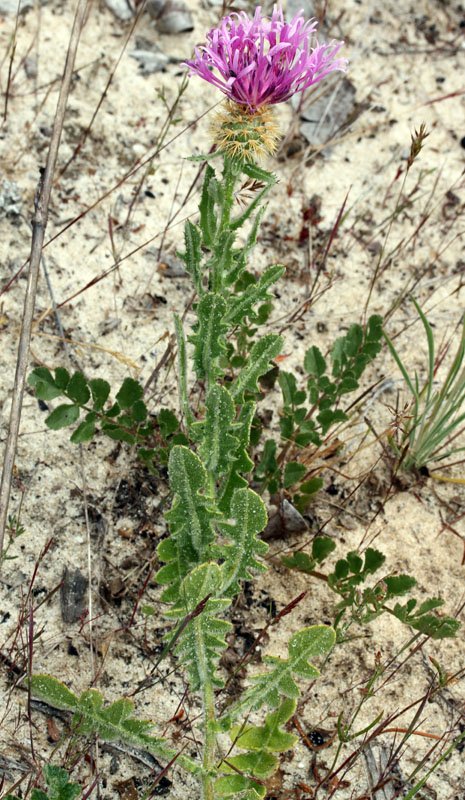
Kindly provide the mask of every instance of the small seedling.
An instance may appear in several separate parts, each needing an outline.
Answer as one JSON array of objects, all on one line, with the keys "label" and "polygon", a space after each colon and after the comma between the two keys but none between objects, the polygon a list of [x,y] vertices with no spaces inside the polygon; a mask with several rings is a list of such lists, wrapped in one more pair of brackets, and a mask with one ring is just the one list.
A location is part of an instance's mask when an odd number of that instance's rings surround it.
[{"label": "small seedling", "polygon": [[419,304],[413,300],[425,331],[428,348],[427,376],[423,383],[416,371],[412,377],[390,338],[384,333],[385,340],[400,370],[407,388],[411,396],[411,404],[397,429],[397,439],[391,438],[391,444],[399,459],[400,466],[406,470],[425,468],[443,461],[453,455],[464,451],[465,447],[456,444],[457,438],[464,431],[465,415],[465,319],[463,320],[461,338],[453,361],[440,385],[436,389],[437,375],[436,349],[433,330]]}]

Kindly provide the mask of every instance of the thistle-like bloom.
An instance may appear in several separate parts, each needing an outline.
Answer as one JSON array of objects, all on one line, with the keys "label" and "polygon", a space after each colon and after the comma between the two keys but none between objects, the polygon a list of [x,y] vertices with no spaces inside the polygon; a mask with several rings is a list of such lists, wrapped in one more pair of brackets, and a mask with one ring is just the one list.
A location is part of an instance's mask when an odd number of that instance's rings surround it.
[{"label": "thistle-like bloom", "polygon": [[275,5],[271,19],[261,16],[261,8],[257,7],[252,19],[245,12],[233,13],[222,20],[219,26],[208,33],[206,44],[195,49],[195,59],[185,62],[191,71],[221,90],[229,99],[248,108],[252,114],[260,107],[286,101],[294,94],[313,85],[335,70],[346,71],[347,59],[336,57],[343,43],[334,41],[319,45],[315,38],[316,20],[305,21],[301,11],[287,24],[284,19],[282,8]]}]

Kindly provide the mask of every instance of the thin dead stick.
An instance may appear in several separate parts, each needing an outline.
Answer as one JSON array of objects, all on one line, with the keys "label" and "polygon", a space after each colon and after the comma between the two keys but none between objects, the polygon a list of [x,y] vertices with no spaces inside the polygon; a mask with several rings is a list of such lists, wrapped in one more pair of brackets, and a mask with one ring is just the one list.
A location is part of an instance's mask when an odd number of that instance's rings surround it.
[{"label": "thin dead stick", "polygon": [[2,552],[16,448],[20,422],[31,333],[40,263],[52,186],[67,102],[79,40],[87,10],[88,0],[78,0],[66,60],[55,116],[54,124],[46,166],[41,175],[34,201],[35,208],[32,223],[32,236],[30,262],[19,345],[9,427],[5,450],[0,492],[0,554]]}]

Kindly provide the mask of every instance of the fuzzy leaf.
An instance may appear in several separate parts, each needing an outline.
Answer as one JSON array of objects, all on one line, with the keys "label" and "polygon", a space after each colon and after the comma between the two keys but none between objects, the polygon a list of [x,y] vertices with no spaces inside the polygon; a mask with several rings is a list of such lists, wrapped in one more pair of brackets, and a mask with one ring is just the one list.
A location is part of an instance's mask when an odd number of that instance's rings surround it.
[{"label": "fuzzy leaf", "polygon": [[226,319],[230,326],[240,324],[248,317],[253,320],[256,318],[254,307],[257,303],[265,302],[269,299],[268,289],[285,273],[285,268],[279,264],[268,268],[254,285],[249,287],[239,296],[233,295],[228,304]]},{"label": "fuzzy leaf", "polygon": [[252,710],[260,709],[265,704],[273,707],[277,707],[282,696],[295,700],[299,695],[299,690],[293,676],[311,679],[319,677],[319,671],[308,660],[326,655],[335,643],[335,632],[331,627],[318,625],[302,629],[291,637],[288,647],[288,658],[267,657],[263,660],[270,665],[269,671],[253,678],[253,686],[245,692],[238,704],[229,709],[229,715],[245,707]]},{"label": "fuzzy leaf", "polygon": [[217,597],[222,585],[222,571],[217,564],[207,562],[194,569],[185,577],[180,586],[177,604],[167,613],[169,617],[184,619],[195,610],[205,598],[209,598],[200,614],[193,617],[182,630],[177,640],[175,652],[186,667],[189,677],[191,690],[196,691],[210,682],[219,687],[223,685],[221,678],[214,673],[222,651],[226,648],[225,635],[233,628],[230,623],[216,617],[230,605],[230,600],[222,597]]},{"label": "fuzzy leaf", "polygon": [[235,726],[231,731],[230,737],[240,749],[259,751],[264,750],[272,752],[284,752],[292,748],[297,741],[297,737],[282,729],[283,725],[291,719],[296,709],[296,701],[292,699],[284,699],[277,710],[268,714],[263,726]]},{"label": "fuzzy leaf", "polygon": [[261,204],[266,195],[277,182],[277,177],[254,164],[248,163],[242,166],[242,171],[250,178],[261,183],[263,187],[260,191],[256,192],[253,200],[248,205],[244,211],[231,221],[230,227],[234,230],[238,230],[250,217]]},{"label": "fuzzy leaf", "polygon": [[[76,733],[87,735],[97,735],[106,741],[118,741],[139,747],[152,753],[157,757],[168,760],[173,759],[178,753],[162,739],[151,736],[149,732],[155,724],[150,721],[133,719],[132,715],[134,708],[133,702],[125,697],[105,707],[103,696],[98,691],[93,689],[83,692],[79,698],[53,677],[46,675],[33,675],[30,680],[31,692],[33,696],[59,709],[74,712],[72,725]],[[179,760],[186,768],[197,773],[200,768],[190,759],[181,755]]]},{"label": "fuzzy leaf", "polygon": [[224,771],[229,767],[232,773],[238,770],[262,780],[271,776],[275,771],[278,765],[278,759],[269,752],[264,751],[262,752],[251,752],[228,757],[226,761],[222,766]]},{"label": "fuzzy leaf", "polygon": [[229,776],[223,776],[217,779],[214,786],[215,794],[215,798],[233,798],[233,800],[262,800],[266,794],[266,787],[255,782],[244,775],[240,775],[236,773]]},{"label": "fuzzy leaf", "polygon": [[215,176],[215,172],[212,166],[207,163],[204,179],[200,203],[199,202],[200,218],[200,228],[202,232],[203,242],[206,247],[211,247],[215,237],[216,229],[215,199],[218,197],[218,182]]},{"label": "fuzzy leaf", "polygon": [[238,439],[231,434],[235,413],[235,406],[231,396],[227,389],[219,385],[214,385],[208,394],[206,401],[205,421],[193,424],[193,431],[201,432],[202,440],[199,449],[200,456],[207,470],[217,478],[227,473],[239,444]]},{"label": "fuzzy leaf", "polygon": [[267,568],[255,557],[263,555],[267,552],[268,547],[264,542],[257,538],[266,526],[268,517],[264,503],[258,495],[249,488],[241,488],[234,492],[229,513],[235,523],[222,524],[221,528],[226,535],[230,539],[230,543],[221,548],[221,554],[224,559],[222,594],[236,594],[240,588],[239,580],[250,580],[253,576],[249,570],[253,569],[263,572]]},{"label": "fuzzy leaf", "polygon": [[231,271],[234,260],[234,252],[233,247],[235,239],[235,234],[227,228],[219,234],[213,246],[211,258],[206,265],[210,272],[210,290],[214,292],[221,292],[225,278]]},{"label": "fuzzy leaf", "polygon": [[242,405],[235,431],[238,443],[230,469],[229,474],[221,489],[221,495],[219,503],[219,508],[226,516],[230,516],[230,507],[233,495],[236,489],[247,488],[248,482],[240,473],[247,474],[253,469],[253,462],[250,458],[248,452],[250,441],[252,423],[257,405],[252,401],[248,401],[242,404]]},{"label": "fuzzy leaf", "polygon": [[178,387],[181,410],[184,416],[184,420],[187,426],[190,426],[192,419],[192,413],[189,406],[188,383],[187,351],[186,342],[182,320],[176,313],[174,316],[175,329],[177,345]]},{"label": "fuzzy leaf", "polygon": [[194,345],[194,353],[193,358],[195,371],[199,379],[212,378],[218,374],[217,362],[219,357],[226,351],[225,336],[227,328],[224,322],[226,304],[221,295],[210,292],[202,297],[197,307],[198,322],[194,333],[188,338]]},{"label": "fuzzy leaf", "polygon": [[181,579],[195,566],[203,560],[214,537],[214,531],[211,520],[221,516],[212,505],[212,501],[206,495],[208,486],[207,473],[199,457],[185,446],[177,445],[171,449],[168,466],[170,485],[174,495],[171,509],[165,514],[171,530],[171,538],[161,542],[158,548],[160,559],[168,563],[157,572],[157,581],[162,584],[169,584],[162,597],[166,601],[171,601],[177,598]]},{"label": "fuzzy leaf", "polygon": [[40,674],[31,676],[30,683],[31,694],[38,699],[43,701],[56,708],[63,710],[70,711],[76,708],[78,700],[77,696],[70,691],[65,685],[51,676],[44,674]]},{"label": "fuzzy leaf", "polygon": [[260,224],[266,210],[264,205],[255,216],[245,243],[244,245],[238,252],[234,253],[234,257],[232,266],[225,283],[229,286],[235,283],[239,280],[246,269],[248,258],[256,243]]},{"label": "fuzzy leaf", "polygon": [[245,391],[256,393],[258,392],[257,380],[269,370],[271,360],[279,354],[282,348],[283,340],[281,336],[274,334],[269,334],[264,336],[254,344],[250,352],[247,364],[244,366],[232,387],[232,395],[236,402],[240,402]]},{"label": "fuzzy leaf", "polygon": [[201,264],[202,258],[201,241],[202,237],[201,232],[197,225],[188,220],[185,223],[184,233],[185,251],[181,256],[185,264],[187,272],[191,275],[197,293],[201,295],[202,287],[202,279]]}]

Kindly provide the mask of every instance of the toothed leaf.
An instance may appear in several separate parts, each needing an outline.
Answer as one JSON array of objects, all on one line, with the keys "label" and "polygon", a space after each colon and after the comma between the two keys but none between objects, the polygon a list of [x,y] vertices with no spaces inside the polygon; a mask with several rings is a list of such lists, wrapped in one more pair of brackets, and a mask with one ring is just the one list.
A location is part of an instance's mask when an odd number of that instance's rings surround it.
[{"label": "toothed leaf", "polygon": [[202,611],[191,619],[183,628],[177,640],[175,651],[188,672],[191,690],[195,691],[210,682],[219,687],[224,684],[215,671],[221,654],[226,648],[225,635],[233,628],[230,623],[217,617],[230,605],[230,600],[222,597],[217,597],[222,585],[222,572],[217,564],[208,562],[192,570],[181,583],[178,600],[174,607],[168,612],[168,616],[185,620],[186,616],[195,611],[202,601],[209,597]]},{"label": "toothed leaf", "polygon": [[266,302],[269,298],[268,289],[285,273],[285,268],[279,265],[275,265],[268,268],[254,285],[248,287],[241,295],[232,297],[228,305],[228,309],[226,315],[226,319],[231,326],[242,323],[247,316],[253,321],[258,317],[254,309],[258,303]]},{"label": "toothed leaf", "polygon": [[195,332],[189,337],[189,341],[194,345],[194,352],[193,359],[195,371],[199,379],[203,380],[207,376],[212,380],[219,372],[217,363],[220,356],[226,351],[225,336],[227,329],[224,319],[226,304],[221,295],[210,292],[202,297],[197,306],[198,323],[196,325]]},{"label": "toothed leaf", "polygon": [[252,347],[247,363],[242,369],[231,390],[234,398],[236,402],[240,402],[243,396],[244,392],[248,391],[254,393],[258,392],[257,380],[269,370],[271,360],[279,354],[282,348],[283,340],[281,336],[274,334],[268,334],[259,339]]},{"label": "toothed leaf", "polygon": [[253,678],[253,685],[245,692],[240,702],[230,710],[230,714],[245,707],[255,710],[267,705],[277,707],[282,696],[293,699],[298,698],[299,690],[294,678],[296,676],[308,679],[313,679],[319,676],[319,671],[308,660],[326,655],[335,643],[335,633],[332,628],[324,626],[312,626],[301,630],[291,637],[288,648],[288,658],[284,659],[277,657],[267,657],[263,660],[270,665],[270,670]]},{"label": "toothed leaf", "polygon": [[157,572],[157,582],[168,586],[163,595],[164,602],[177,599],[180,581],[190,570],[204,559],[215,534],[212,524],[213,518],[219,518],[220,514],[214,507],[208,495],[208,482],[206,470],[199,457],[185,446],[177,445],[171,449],[168,466],[170,485],[174,495],[172,506],[166,515],[171,531],[171,538],[161,542],[158,548],[160,559],[168,563]]},{"label": "toothed leaf", "polygon": [[229,513],[232,520],[220,527],[231,542],[221,548],[221,554],[224,559],[223,569],[223,587],[222,591],[226,594],[235,594],[240,590],[240,580],[249,580],[254,576],[250,570],[262,572],[267,568],[256,558],[267,553],[268,546],[258,538],[258,534],[262,532],[266,525],[268,517],[264,503],[258,495],[249,488],[241,488],[234,492]]},{"label": "toothed leaf", "polygon": [[238,439],[230,433],[234,429],[235,406],[229,391],[224,387],[215,384],[209,392],[207,396],[204,422],[193,424],[193,434],[200,435],[202,439],[199,449],[199,454],[207,470],[218,478],[226,473],[230,467],[239,443]]}]

